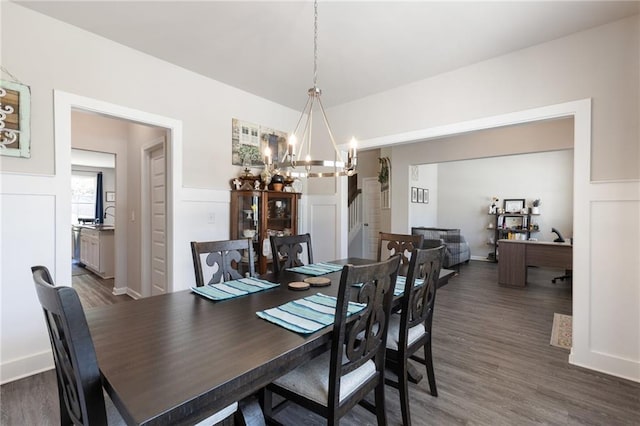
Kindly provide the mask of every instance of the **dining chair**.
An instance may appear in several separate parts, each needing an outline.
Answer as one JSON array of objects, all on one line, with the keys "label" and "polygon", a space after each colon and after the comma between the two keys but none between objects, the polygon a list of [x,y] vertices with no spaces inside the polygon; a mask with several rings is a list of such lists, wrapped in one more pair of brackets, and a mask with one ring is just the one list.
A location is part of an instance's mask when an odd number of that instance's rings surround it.
[{"label": "dining chair", "polygon": [[[274,273],[291,267],[300,266],[313,263],[313,258],[310,233],[287,236],[271,236],[270,239],[271,250],[273,258],[273,267]],[[306,249],[307,263],[305,263],[301,260],[300,256]]]},{"label": "dining chair", "polygon": [[399,272],[399,275],[406,276],[409,266],[409,260],[411,252],[416,248],[420,248],[424,237],[421,235],[414,235],[379,232],[378,249],[378,255],[377,260],[380,261],[384,258],[396,254],[400,254],[401,258],[401,264]]},{"label": "dining chair", "polygon": [[[330,349],[279,378],[267,386],[263,394],[263,409],[268,420],[273,415],[272,392],[281,395],[286,399],[283,403],[291,401],[326,418],[330,425],[337,424],[346,413],[359,403],[376,415],[378,425],[386,425],[384,366],[385,362],[385,344],[398,267],[400,260],[398,255],[387,260],[366,265],[346,265],[342,270],[338,292]],[[347,308],[350,299],[364,304],[365,308],[347,319]],[[363,400],[372,390],[375,395],[375,407]]]},{"label": "dining chair", "polygon": [[[87,426],[125,424],[117,410],[111,410],[108,418],[102,384],[102,381],[95,350],[84,312],[76,290],[71,287],[55,286],[47,268],[43,266],[33,266],[31,270],[38,298],[42,307],[53,352],[59,398],[61,425],[83,425]],[[230,420],[237,410],[236,402],[206,419],[206,424],[214,424],[226,419]]]},{"label": "dining chair", "polygon": [[[245,264],[248,265],[248,272],[250,276],[255,276],[254,252],[252,245],[252,239],[246,239],[200,242],[191,241],[191,248],[196,279],[196,285],[200,287],[206,284],[216,284],[222,281],[226,281],[243,278],[244,277],[240,270],[241,266]],[[205,278],[205,274],[212,273],[209,279]],[[203,256],[206,267],[206,271],[203,267]]]},{"label": "dining chair", "polygon": [[[437,391],[433,363],[431,344],[433,314],[438,280],[445,253],[445,245],[434,248],[413,250],[405,283],[405,287],[400,304],[400,312],[391,316],[386,344],[387,352],[386,364],[398,377],[397,383],[387,378],[386,383],[398,389],[399,393],[403,424],[411,425],[409,406],[408,383],[408,362],[409,358],[417,360],[426,365],[428,380],[431,394],[437,397]],[[420,348],[424,348],[424,359],[415,358],[414,355]],[[416,285],[417,280],[423,280],[422,284]]]}]

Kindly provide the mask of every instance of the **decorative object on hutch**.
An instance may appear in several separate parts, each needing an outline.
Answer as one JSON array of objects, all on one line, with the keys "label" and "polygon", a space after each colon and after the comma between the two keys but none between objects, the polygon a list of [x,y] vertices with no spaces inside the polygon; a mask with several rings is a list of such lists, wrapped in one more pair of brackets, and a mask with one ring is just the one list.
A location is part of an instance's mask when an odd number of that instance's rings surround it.
[{"label": "decorative object on hutch", "polygon": [[[232,190],[230,208],[230,239],[248,238],[252,240],[257,265],[256,269],[261,275],[272,269],[272,258],[269,240],[270,235],[296,235],[298,231],[298,202],[300,197],[299,193],[279,191],[259,190]],[[248,262],[248,256],[243,256],[242,262]]]},{"label": "decorative object on hutch", "polygon": [[[355,137],[351,141],[351,145],[348,150],[347,160],[345,164],[342,154],[338,148],[321,100],[322,91],[317,86],[318,40],[318,5],[317,0],[314,3],[314,64],[313,87],[308,90],[308,98],[294,131],[290,136],[286,154],[280,161],[274,161],[275,167],[288,176],[295,177],[326,177],[351,176],[356,173],[357,158]],[[312,134],[313,112],[315,104],[318,106],[330,140],[333,146],[336,161],[312,159],[311,153],[312,149]],[[312,171],[313,166],[328,168],[332,168],[332,172]],[[298,172],[294,169],[300,162],[304,167],[305,172]],[[304,151],[305,153],[304,161],[300,161]],[[299,147],[295,146],[300,141]]]},{"label": "decorative object on hutch", "polygon": [[[27,86],[18,82],[13,82],[0,80],[0,155],[17,157],[30,158],[30,88]],[[4,67],[2,70],[11,75]]]}]

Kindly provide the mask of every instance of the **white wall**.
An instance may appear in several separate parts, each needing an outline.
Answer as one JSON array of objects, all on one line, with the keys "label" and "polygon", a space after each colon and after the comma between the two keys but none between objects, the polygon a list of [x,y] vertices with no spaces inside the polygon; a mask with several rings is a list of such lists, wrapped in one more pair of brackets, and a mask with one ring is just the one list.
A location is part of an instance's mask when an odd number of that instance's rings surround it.
[{"label": "white wall", "polygon": [[559,229],[565,237],[571,237],[573,233],[573,150],[558,151],[443,163],[438,165],[438,175],[439,189],[437,226],[447,228],[459,228],[469,244],[472,256],[479,259],[486,259],[490,247],[486,245],[489,237],[493,237],[493,230],[487,230],[488,223],[495,221],[495,216],[487,214],[491,196],[498,196],[502,208],[504,199],[526,199],[526,207],[530,206],[533,199],[540,198],[542,203],[540,216],[532,216],[532,222],[540,224],[540,232],[531,235],[539,240],[552,241],[554,237],[551,231],[551,226]]},{"label": "white wall", "polygon": [[[558,117],[575,117],[574,186],[574,254],[573,305],[574,331],[570,363],[640,381],[640,267],[637,261],[640,256],[638,220],[614,244],[609,241],[612,223],[626,223],[640,208],[640,15],[629,18],[476,64],[330,109],[334,133],[341,135],[358,131],[364,149],[394,145],[394,166],[392,178],[392,204],[399,207],[392,217],[393,230],[401,232],[408,228],[408,166],[415,163],[415,151],[405,151],[402,159],[401,144],[508,124],[515,124]],[[458,157],[449,160],[479,157],[475,153],[457,152]],[[508,146],[501,154],[514,154]],[[607,286],[615,281],[615,291]],[[549,149],[572,148],[556,146]],[[424,162],[439,162],[438,158]]]},{"label": "white wall", "polygon": [[[410,233],[411,227],[438,227],[438,220],[440,185],[438,169],[439,164],[427,164],[425,165],[411,165],[409,173],[409,190],[413,187],[429,190],[429,203],[409,203],[409,225],[406,233]],[[413,167],[417,167],[417,179],[414,180]]]},{"label": "white wall", "polygon": [[[54,155],[54,89],[173,119],[182,123],[180,162],[185,174],[177,177],[180,198],[175,200],[179,228],[175,230],[176,264],[172,265],[176,288],[187,288],[194,278],[188,248],[178,252],[176,247],[187,247],[190,239],[207,238],[197,230],[212,229],[206,234],[220,238],[228,238],[228,180],[239,172],[239,168],[231,165],[231,119],[235,117],[279,129],[289,128],[299,117],[298,112],[209,79],[39,14],[9,2],[1,2],[2,65],[32,89],[32,157],[28,159],[1,158],[2,176],[0,224],[2,228],[1,314],[2,332],[0,347],[1,383],[53,367],[49,344],[41,310],[34,291],[29,266],[42,263],[50,268],[57,283],[69,285],[71,277],[71,240],[68,230],[69,216],[61,205],[69,198],[70,152]],[[214,227],[207,223],[209,210],[217,213]],[[126,187],[117,187],[117,197],[127,193]],[[66,157],[67,164],[57,165],[56,158]],[[24,206],[33,206],[33,213],[24,213]],[[117,217],[127,217],[126,212],[117,211]],[[118,162],[117,171],[128,170]],[[183,184],[194,189],[181,192]],[[126,251],[118,251],[116,262]]]}]

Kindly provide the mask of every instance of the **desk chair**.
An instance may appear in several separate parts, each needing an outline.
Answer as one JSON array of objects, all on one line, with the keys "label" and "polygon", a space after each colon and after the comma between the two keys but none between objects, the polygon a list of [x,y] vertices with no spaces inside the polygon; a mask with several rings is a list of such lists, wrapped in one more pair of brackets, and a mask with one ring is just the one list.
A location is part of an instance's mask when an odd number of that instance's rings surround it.
[{"label": "desk chair", "polygon": [[297,266],[301,266],[305,264],[300,258],[305,248],[307,253],[307,264],[313,263],[313,259],[310,234],[306,234],[286,236],[270,236],[271,251],[273,258],[273,269],[276,273],[285,269]]},{"label": "desk chair", "polygon": [[[316,357],[276,380],[265,389],[263,397],[265,415],[268,420],[272,413],[272,391],[326,418],[330,425],[337,424],[342,417],[358,403],[377,415],[377,425],[386,425],[384,387],[385,344],[398,267],[400,260],[398,255],[385,261],[361,266],[347,265],[342,269],[330,350]],[[347,307],[350,297],[358,302],[366,304],[365,309],[346,322]],[[365,402],[364,397],[375,389],[375,406]]]},{"label": "desk chair", "polygon": [[401,257],[401,264],[399,272],[399,275],[406,276],[409,265],[409,258],[413,250],[421,247],[424,237],[423,235],[412,235],[389,233],[380,232],[379,235],[377,260],[381,261],[383,257],[383,246],[389,254],[389,257],[399,253]]},{"label": "desk chair", "polygon": [[[56,287],[47,268],[43,266],[35,266],[31,268],[38,297],[43,309],[52,348],[57,379],[60,409],[60,425],[83,425],[88,426],[114,424],[125,424],[121,417],[107,418],[100,372],[94,346],[84,312],[75,289],[64,286]],[[207,424],[213,424],[229,418],[237,411],[237,402],[206,419]]]},{"label": "desk chair", "polygon": [[[200,287],[206,284],[216,284],[222,281],[226,281],[243,278],[243,274],[239,270],[242,264],[243,252],[247,254],[245,258],[250,276],[255,276],[254,254],[251,239],[242,239],[238,240],[227,240],[221,241],[199,242],[191,241],[191,248],[196,279],[196,285]],[[203,255],[206,255],[205,260],[206,265],[212,269],[212,275],[210,279],[206,280],[202,262]]]},{"label": "desk chair", "polygon": [[[401,410],[404,425],[411,425],[409,406],[408,383],[408,361],[419,349],[423,347],[425,359],[416,359],[426,365],[429,387],[433,396],[437,396],[437,392],[433,364],[431,346],[431,336],[433,313],[438,280],[445,253],[445,245],[436,248],[426,249],[415,249],[412,253],[405,284],[405,291],[402,297],[400,305],[401,312],[391,316],[386,344],[387,366],[397,374],[398,382],[389,380],[385,382],[399,390]],[[415,279],[424,279],[424,284],[415,287]]]}]

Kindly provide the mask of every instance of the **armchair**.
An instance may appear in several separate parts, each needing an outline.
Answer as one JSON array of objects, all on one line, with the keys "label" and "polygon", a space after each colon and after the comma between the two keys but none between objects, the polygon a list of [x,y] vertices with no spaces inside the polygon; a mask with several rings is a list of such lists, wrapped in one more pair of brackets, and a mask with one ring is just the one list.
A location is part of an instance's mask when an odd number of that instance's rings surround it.
[{"label": "armchair", "polygon": [[430,248],[437,247],[443,243],[446,247],[443,267],[448,268],[458,265],[464,262],[468,262],[470,258],[470,247],[463,235],[460,234],[460,229],[453,229],[429,227],[412,227],[411,235],[423,235],[424,237],[422,248]]}]

